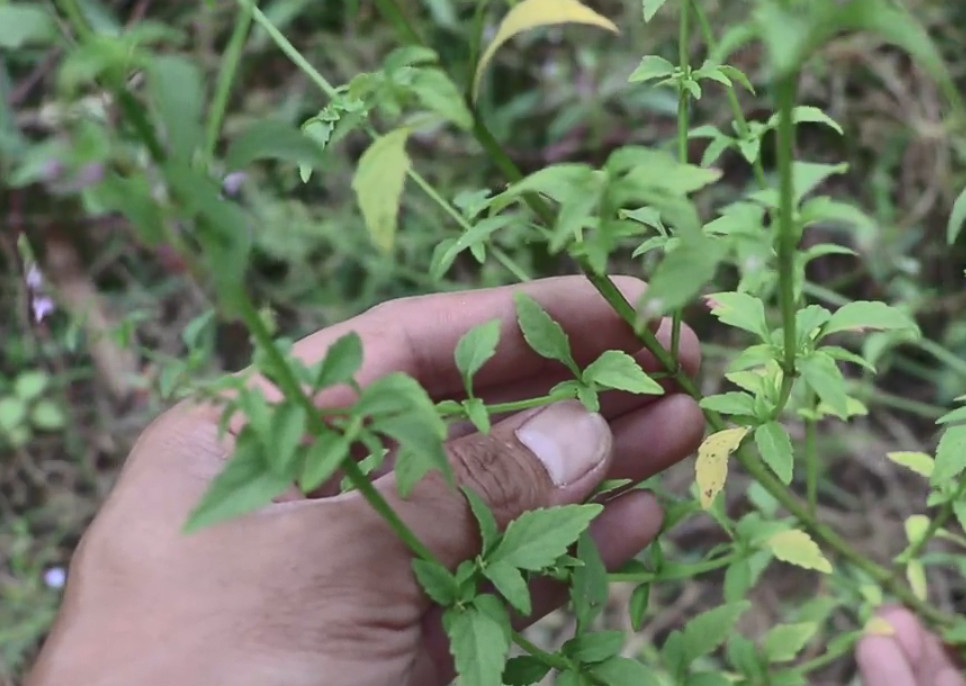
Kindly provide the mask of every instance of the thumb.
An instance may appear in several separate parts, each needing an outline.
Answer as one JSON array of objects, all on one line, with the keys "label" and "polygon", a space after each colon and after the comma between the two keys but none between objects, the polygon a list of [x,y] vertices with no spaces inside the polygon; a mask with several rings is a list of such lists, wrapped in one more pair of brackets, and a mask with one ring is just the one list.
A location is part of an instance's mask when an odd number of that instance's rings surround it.
[{"label": "thumb", "polygon": [[[610,466],[613,440],[609,426],[601,415],[587,411],[580,402],[568,400],[516,415],[493,426],[489,434],[476,433],[450,441],[445,448],[458,486],[467,487],[481,497],[493,513],[501,529],[527,510],[583,502],[604,478]],[[478,527],[464,495],[435,473],[419,482],[407,500],[399,497],[394,483],[387,483],[380,489],[414,533],[450,568],[477,554],[480,546]]]}]

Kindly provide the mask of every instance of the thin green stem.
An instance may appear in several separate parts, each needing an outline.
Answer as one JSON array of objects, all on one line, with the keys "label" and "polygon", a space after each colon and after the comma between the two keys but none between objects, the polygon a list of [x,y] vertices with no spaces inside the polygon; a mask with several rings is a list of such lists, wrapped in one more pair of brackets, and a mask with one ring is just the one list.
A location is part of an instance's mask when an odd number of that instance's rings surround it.
[{"label": "thin green stem", "polygon": [[966,475],[963,475],[950,499],[945,502],[929,523],[926,530],[918,541],[910,546],[903,556],[907,559],[915,559],[955,513],[954,508],[955,503],[961,500],[966,492]]},{"label": "thin green stem", "polygon": [[[690,100],[689,92],[682,81],[679,86],[677,117],[677,135],[678,159],[683,164],[687,164],[689,160]],[[684,80],[690,78],[691,67],[690,62],[690,0],[682,0],[680,7],[679,32],[679,66]],[[680,342],[683,314],[682,309],[677,309],[672,313],[671,356],[676,362],[679,358]]]},{"label": "thin green stem", "polygon": [[516,645],[546,665],[558,670],[565,671],[570,670],[573,666],[570,661],[559,655],[553,654],[543,650],[533,643],[519,632],[513,632],[513,640]]},{"label": "thin green stem", "polygon": [[227,108],[228,102],[252,23],[252,10],[243,6],[236,16],[233,31],[223,56],[207,121],[205,150],[208,164],[212,164]]},{"label": "thin green stem", "polygon": [[[817,450],[817,420],[808,417],[805,421],[805,438],[804,443],[806,474],[806,498],[810,513],[814,518],[817,513],[817,503],[819,468],[819,458]],[[814,393],[809,392],[808,409],[814,409],[816,403]]]},{"label": "thin green stem", "polygon": [[669,572],[665,570],[658,574],[652,572],[632,573],[608,573],[608,579],[613,582],[630,582],[647,583],[655,580],[666,581],[690,579],[730,565],[738,559],[738,554],[730,553],[723,556],[692,565],[683,565]]},{"label": "thin green stem", "polygon": [[796,376],[796,355],[797,351],[795,283],[796,263],[795,258],[799,239],[795,216],[795,194],[793,170],[795,129],[793,114],[796,86],[795,75],[779,81],[776,88],[779,112],[779,121],[777,129],[777,155],[780,180],[779,197],[779,213],[775,239],[778,261],[779,296],[784,345],[782,365],[783,373],[781,397],[777,414],[787,400]]}]

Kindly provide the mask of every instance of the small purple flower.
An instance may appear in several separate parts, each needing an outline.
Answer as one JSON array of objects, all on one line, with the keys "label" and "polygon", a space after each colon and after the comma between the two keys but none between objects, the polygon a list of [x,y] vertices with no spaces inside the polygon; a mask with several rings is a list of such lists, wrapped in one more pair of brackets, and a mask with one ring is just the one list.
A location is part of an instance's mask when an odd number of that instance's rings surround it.
[{"label": "small purple flower", "polygon": [[28,269],[25,276],[25,282],[29,289],[34,290],[38,290],[43,286],[44,280],[43,275],[39,268],[36,264],[31,264]]},{"label": "small purple flower", "polygon": [[52,589],[61,589],[65,585],[66,579],[66,572],[64,568],[60,567],[53,567],[48,569],[44,572],[43,579],[46,586]]},{"label": "small purple flower", "polygon": [[42,323],[47,316],[54,312],[55,308],[54,302],[49,296],[43,295],[36,295],[31,300],[31,304],[35,323]]},{"label": "small purple flower", "polygon": [[240,191],[242,186],[248,177],[244,172],[238,171],[229,174],[224,178],[222,186],[223,191],[228,197],[235,196]]}]

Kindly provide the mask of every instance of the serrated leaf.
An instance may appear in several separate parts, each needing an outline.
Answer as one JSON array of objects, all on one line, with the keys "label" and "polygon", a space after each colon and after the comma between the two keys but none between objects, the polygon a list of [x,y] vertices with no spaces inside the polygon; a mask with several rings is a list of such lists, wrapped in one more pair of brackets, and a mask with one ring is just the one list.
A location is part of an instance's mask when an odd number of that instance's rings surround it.
[{"label": "serrated leaf", "polygon": [[441,69],[419,69],[409,86],[423,106],[435,112],[465,131],[473,127],[473,116],[467,106],[458,88]]},{"label": "serrated leaf", "polygon": [[777,625],[770,630],[765,638],[763,647],[766,658],[770,663],[793,660],[815,634],[820,626],[815,622],[801,622],[803,623],[785,624]]},{"label": "serrated leaf", "polygon": [[625,635],[623,631],[601,631],[589,633],[581,633],[564,643],[561,649],[562,653],[582,665],[591,664],[602,662],[619,653],[625,641]]},{"label": "serrated leaf", "polygon": [[695,467],[701,505],[706,509],[710,507],[716,496],[722,489],[726,481],[728,469],[728,460],[731,454],[736,451],[749,430],[748,426],[719,431],[706,437],[699,448]]},{"label": "serrated leaf", "polygon": [[966,188],[958,196],[954,203],[950,216],[947,228],[947,243],[951,245],[955,242],[959,235],[966,220]]},{"label": "serrated leaf", "polygon": [[570,346],[569,338],[560,325],[552,319],[548,313],[531,297],[523,293],[516,293],[515,300],[518,322],[522,333],[529,346],[540,355],[546,358],[560,361],[578,376],[580,372],[573,359]]},{"label": "serrated leaf", "polygon": [[530,655],[523,655],[511,658],[507,661],[503,675],[503,683],[507,686],[530,686],[539,682],[549,673],[551,667],[540,660]]},{"label": "serrated leaf", "polygon": [[726,249],[719,241],[707,239],[687,241],[665,256],[651,277],[642,307],[649,316],[657,317],[687,304],[698,294],[705,284],[712,280],[719,264],[726,254]]},{"label": "serrated leaf", "polygon": [[592,383],[607,388],[639,394],[649,394],[660,395],[664,393],[664,389],[655,381],[649,377],[632,356],[621,351],[610,350],[604,352],[584,370],[582,378],[585,383]]},{"label": "serrated leaf", "polygon": [[846,418],[849,413],[848,398],[845,388],[845,380],[834,359],[823,353],[818,352],[803,358],[799,362],[799,370],[806,382],[818,396],[826,404],[841,418]]},{"label": "serrated leaf", "polygon": [[577,548],[577,557],[584,565],[574,569],[570,593],[573,610],[577,620],[578,632],[582,632],[591,626],[596,618],[603,611],[609,596],[609,589],[607,571],[596,544],[586,530],[579,538]]},{"label": "serrated leaf", "polygon": [[930,478],[930,484],[937,485],[957,477],[966,469],[966,425],[951,426],[945,430],[937,447],[934,469]]},{"label": "serrated leaf", "polygon": [[316,390],[348,382],[352,379],[362,365],[363,357],[362,340],[356,332],[350,332],[337,339],[328,349],[325,356],[319,365],[314,384]]},{"label": "serrated leaf", "polygon": [[525,579],[518,569],[504,561],[488,563],[483,569],[484,576],[492,582],[496,590],[518,611],[524,616],[529,616],[531,612],[531,600],[529,588]]},{"label": "serrated leaf", "polygon": [[683,631],[683,643],[685,647],[686,661],[690,662],[713,651],[731,635],[738,620],[752,605],[747,599],[732,603],[726,604],[699,614],[687,622]]},{"label": "serrated leaf", "polygon": [[648,23],[664,5],[667,0],[642,0],[643,19]]},{"label": "serrated leaf", "polygon": [[934,469],[935,463],[932,456],[922,452],[910,451],[894,451],[886,454],[891,461],[912,471],[928,479],[931,475]]},{"label": "serrated leaf", "polygon": [[772,421],[761,425],[755,430],[755,440],[762,458],[765,463],[779,478],[786,485],[790,484],[793,476],[793,450],[791,440],[787,432],[782,425],[777,422]]},{"label": "serrated leaf", "polygon": [[704,397],[699,404],[701,408],[728,415],[755,415],[755,402],[754,397],[747,393],[741,392],[728,392]]},{"label": "serrated leaf", "polygon": [[255,511],[267,505],[291,485],[292,478],[272,471],[253,434],[246,435],[244,429],[240,436],[234,453],[228,460],[225,466],[210,484],[204,495],[192,511],[185,526],[186,533]]},{"label": "serrated leaf", "polygon": [[397,227],[400,202],[407,174],[411,167],[411,161],[405,149],[410,130],[401,127],[381,137],[371,144],[360,158],[352,182],[352,186],[372,240],[377,247],[387,253],[393,248]]},{"label": "serrated leaf", "polygon": [[614,656],[603,662],[591,666],[587,669],[591,675],[609,686],[660,686],[660,682],[653,671],[642,663],[634,659],[620,656]]},{"label": "serrated leaf", "polygon": [[632,83],[646,82],[650,80],[667,77],[674,72],[675,66],[667,60],[659,56],[653,55],[648,55],[643,57],[638,67],[629,76],[628,81]]},{"label": "serrated leaf", "polygon": [[304,465],[299,481],[299,486],[304,493],[309,493],[316,489],[324,482],[335,473],[349,453],[351,443],[348,437],[334,432],[326,432],[319,436],[315,436],[312,443],[305,452]]},{"label": "serrated leaf", "polygon": [[447,569],[438,563],[417,558],[412,561],[414,573],[422,588],[433,601],[445,607],[451,605],[458,598],[459,588],[455,578]]},{"label": "serrated leaf", "polygon": [[490,550],[497,539],[498,535],[498,525],[492,512],[480,496],[473,491],[468,486],[463,486],[461,489],[468,501],[472,513],[478,524],[481,536],[482,548],[481,554],[486,555]]},{"label": "serrated leaf", "polygon": [[468,390],[472,391],[472,379],[488,360],[494,356],[500,336],[501,321],[496,318],[472,328],[460,338],[455,350],[455,359],[456,365],[462,375]]},{"label": "serrated leaf", "polygon": [[869,330],[907,330],[919,333],[919,327],[907,314],[896,308],[881,302],[873,301],[857,301],[845,305],[834,312],[825,326],[822,333],[822,337],[835,333],[845,331],[852,331],[861,332]]},{"label": "serrated leaf", "polygon": [[811,569],[826,573],[832,573],[832,566],[813,539],[806,532],[798,530],[786,530],[773,535],[766,539],[765,544],[779,560],[807,569]]},{"label": "serrated leaf", "polygon": [[721,292],[707,295],[706,300],[711,307],[711,314],[724,324],[747,331],[756,335],[766,342],[770,338],[770,333],[765,314],[764,304],[761,299],[746,293],[732,292]]},{"label": "serrated leaf", "polygon": [[596,26],[616,33],[620,31],[614,23],[576,0],[523,0],[512,8],[501,22],[493,39],[482,55],[477,65],[472,88],[473,100],[477,99],[483,74],[497,51],[506,42],[518,34],[539,27],[571,23],[577,23]]},{"label": "serrated leaf", "polygon": [[443,447],[445,436],[445,426],[433,421],[424,414],[408,413],[380,420],[374,427],[398,443],[395,459],[395,478],[398,491],[403,498],[407,497],[417,483],[430,472],[437,471],[452,482],[452,470]]},{"label": "serrated leaf", "polygon": [[507,655],[510,645],[505,627],[488,613],[473,605],[461,611],[448,610],[443,618],[450,641],[450,649],[461,684],[465,686],[501,686],[501,679]]},{"label": "serrated leaf", "polygon": [[[796,106],[793,110],[793,119],[794,123],[813,123],[822,124],[834,130],[841,135],[844,135],[844,131],[838,123],[819,108],[812,106]],[[769,126],[777,126],[778,122],[778,116],[776,113],[769,121]]]},{"label": "serrated leaf", "polygon": [[603,506],[596,504],[569,505],[532,510],[524,513],[509,524],[501,540],[487,558],[489,564],[501,562],[530,571],[538,571],[553,564],[576,540],[602,510]]}]

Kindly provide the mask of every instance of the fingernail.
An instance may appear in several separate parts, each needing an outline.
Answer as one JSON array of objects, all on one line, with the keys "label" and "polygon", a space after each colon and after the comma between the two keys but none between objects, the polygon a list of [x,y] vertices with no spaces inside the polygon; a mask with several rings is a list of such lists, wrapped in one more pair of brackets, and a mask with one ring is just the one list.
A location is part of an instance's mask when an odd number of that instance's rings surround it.
[{"label": "fingernail", "polygon": [[517,439],[530,450],[543,464],[555,485],[559,487],[575,482],[604,461],[609,453],[612,439],[609,427],[600,414],[588,412],[578,401],[564,401],[547,407],[524,423],[516,432]]}]

